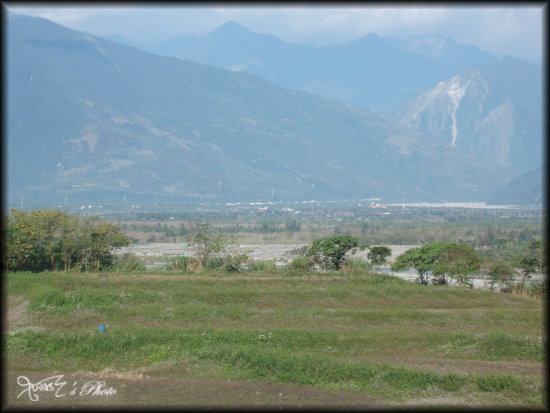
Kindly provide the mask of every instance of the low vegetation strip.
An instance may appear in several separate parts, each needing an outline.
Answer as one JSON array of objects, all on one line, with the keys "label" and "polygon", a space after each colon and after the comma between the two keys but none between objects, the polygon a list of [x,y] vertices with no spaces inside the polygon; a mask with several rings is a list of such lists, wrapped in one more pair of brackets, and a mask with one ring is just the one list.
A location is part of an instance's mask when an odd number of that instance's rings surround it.
[{"label": "low vegetation strip", "polygon": [[230,378],[267,381],[299,385],[311,385],[326,389],[364,392],[395,397],[401,399],[421,391],[456,392],[478,391],[483,392],[515,392],[517,398],[523,398],[521,393],[534,386],[537,380],[521,378],[510,375],[474,375],[466,376],[453,373],[440,374],[424,370],[413,369],[389,363],[367,362],[352,362],[332,357],[326,348],[336,349],[346,343],[339,343],[334,334],[289,332],[281,332],[282,339],[278,340],[279,332],[263,334],[257,331],[182,330],[160,331],[156,329],[143,329],[135,332],[119,332],[101,335],[89,332],[55,333],[29,330],[13,334],[8,338],[7,345],[8,355],[19,354],[48,360],[41,368],[69,370],[100,371],[109,368],[125,371],[165,360],[173,362],[215,362],[227,370],[226,375]]},{"label": "low vegetation strip", "polygon": [[[413,366],[399,363],[399,358],[414,357],[435,360],[453,360],[545,363],[542,299],[472,289],[418,284],[365,271],[351,274],[345,272],[283,277],[266,274],[259,278],[229,273],[169,276],[149,274],[7,273],[7,292],[14,306],[28,300],[25,314],[13,323],[5,339],[9,372],[26,371],[31,364],[35,371],[100,372],[108,370],[123,373],[145,371],[151,376],[178,379],[242,380],[300,386],[309,385],[320,389],[373,395],[390,405],[420,398],[439,397],[498,406],[542,406],[543,376],[489,371],[466,374],[462,371],[434,372],[427,366]],[[108,324],[106,333],[98,333],[98,323]]]}]

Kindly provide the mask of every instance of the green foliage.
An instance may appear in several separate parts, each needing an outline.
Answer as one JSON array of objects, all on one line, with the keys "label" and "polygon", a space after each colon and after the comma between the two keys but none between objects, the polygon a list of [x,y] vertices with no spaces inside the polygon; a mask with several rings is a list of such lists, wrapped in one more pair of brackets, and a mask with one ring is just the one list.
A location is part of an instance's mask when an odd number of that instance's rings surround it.
[{"label": "green foliage", "polygon": [[312,263],[308,258],[302,257],[294,257],[288,266],[288,269],[293,272],[303,273],[307,272],[311,270],[313,264]]},{"label": "green foliage", "polygon": [[38,310],[42,308],[53,307],[63,307],[67,305],[67,300],[62,290],[53,286],[49,285],[38,284],[32,288],[28,296],[31,308],[34,310]]},{"label": "green foliage", "polygon": [[86,271],[91,270],[98,271],[113,265],[113,250],[129,244],[130,240],[116,225],[102,221],[97,217],[84,217],[80,218],[69,215],[66,211],[52,210],[43,210],[23,211],[12,209],[4,220],[4,240],[7,248],[4,258],[4,268],[9,271],[29,271],[38,272],[47,270],[70,269],[74,267]]},{"label": "green foliage", "polygon": [[175,329],[134,328],[130,329],[113,329],[107,334],[99,335],[93,331],[83,332],[55,332],[26,330],[9,335],[5,343],[8,355],[39,355],[60,369],[69,364],[93,371],[99,371],[107,367],[125,370],[151,364],[163,360],[181,361],[189,360],[203,368],[213,362],[223,367],[229,379],[246,379],[298,385],[310,385],[326,389],[365,392],[405,397],[410,397],[421,392],[463,392],[474,387],[485,393],[493,393],[497,395],[524,392],[529,384],[525,379],[503,374],[465,375],[454,373],[439,373],[387,363],[343,360],[330,354],[343,350],[344,343],[338,339],[339,335],[332,332],[292,330],[250,330],[179,328]]},{"label": "green foliage", "polygon": [[525,277],[527,277],[532,273],[536,271],[539,266],[539,261],[533,257],[529,257],[523,256],[515,259],[514,264],[517,268],[521,270]]},{"label": "green foliage", "polygon": [[115,257],[114,262],[113,269],[117,271],[128,272],[142,272],[146,270],[145,262],[133,253],[126,253]]},{"label": "green foliage", "polygon": [[369,252],[367,256],[372,265],[382,265],[386,262],[387,258],[391,256],[391,248],[384,246],[376,246],[369,248]]},{"label": "green foliage", "polygon": [[224,266],[224,261],[223,257],[208,257],[205,262],[204,267],[204,268],[209,269],[220,269]]},{"label": "green foliage", "polygon": [[499,331],[494,331],[484,334],[477,334],[479,335],[461,333],[455,334],[450,343],[450,347],[453,348],[454,352],[464,358],[477,358],[485,360],[534,360],[543,361],[544,355],[544,348],[542,340],[535,337],[527,337],[515,336]]},{"label": "green foliage", "polygon": [[473,248],[469,246],[461,244],[454,244],[444,250],[436,261],[433,270],[433,276],[443,276],[448,275],[462,285],[463,284],[469,283],[468,275],[479,269],[482,261]]},{"label": "green foliage", "polygon": [[489,286],[491,290],[497,289],[500,291],[510,291],[512,283],[514,274],[514,268],[509,264],[505,262],[490,262],[487,266],[485,270],[489,278]]},{"label": "green foliage", "polygon": [[466,282],[468,274],[478,269],[481,265],[481,261],[474,249],[466,245],[450,242],[433,242],[420,247],[411,249],[400,255],[392,266],[392,271],[400,271],[413,268],[418,272],[420,284],[428,284],[429,278],[428,274],[430,271],[432,276],[436,282],[439,277],[445,283],[445,274],[457,278],[459,282]]},{"label": "green foliage", "polygon": [[[519,360],[545,362],[544,310],[542,300],[494,293],[490,291],[427,287],[382,274],[368,274],[352,277],[333,275],[320,277],[310,276],[237,277],[225,276],[177,277],[141,276],[57,273],[27,273],[6,273],[6,292],[9,297],[22,296],[29,301],[30,324],[7,335],[5,341],[8,359],[24,370],[30,361],[36,371],[100,371],[108,367],[120,373],[151,366],[156,374],[177,375],[181,378],[244,380],[263,380],[275,383],[308,384],[329,390],[364,392],[391,398],[461,397],[467,394],[471,403],[501,399],[518,404],[541,395],[540,379],[522,376],[519,372],[509,372],[522,382],[520,390],[508,377],[487,377],[477,382],[479,375],[458,373],[460,365],[450,374],[430,372],[425,366],[410,367],[371,362],[375,360],[394,360],[414,357],[434,360],[433,366],[449,359],[500,361],[512,364]],[[106,334],[97,334],[97,322],[110,324]],[[167,364],[150,366],[161,359]]]},{"label": "green foliage", "polygon": [[529,283],[527,287],[527,293],[529,296],[546,298],[547,296],[546,281],[545,279],[543,280]]},{"label": "green foliage", "polygon": [[186,271],[189,264],[191,260],[191,257],[185,256],[178,256],[174,257],[171,257],[169,262],[166,266],[166,270],[169,271],[181,272]]},{"label": "green foliage", "polygon": [[350,258],[346,259],[344,264],[346,269],[347,270],[353,273],[370,271],[372,269],[370,264],[367,262],[361,259],[357,258]]},{"label": "green foliage", "polygon": [[276,267],[275,262],[274,260],[264,260],[262,261],[252,261],[247,264],[247,270],[250,271],[269,271],[271,272],[276,271]]},{"label": "green foliage", "polygon": [[228,272],[240,272],[242,269],[242,265],[249,259],[248,255],[244,254],[227,254],[223,259],[222,270]]},{"label": "green foliage", "polygon": [[213,237],[207,234],[207,224],[201,224],[193,239],[197,250],[196,254],[197,266],[196,271],[200,271],[204,268],[218,268],[223,266],[223,260],[211,257],[212,254],[224,252],[229,246],[229,242],[221,237]]},{"label": "green foliage", "polygon": [[475,380],[477,386],[480,391],[487,392],[497,392],[516,391],[520,391],[523,386],[522,382],[517,378],[513,376],[508,375],[496,374],[491,374],[489,375],[476,377]]},{"label": "green foliage", "polygon": [[360,244],[357,238],[347,235],[339,235],[314,241],[312,245],[306,252],[306,257],[310,258],[323,269],[334,270],[339,270],[346,258],[346,255],[353,255],[357,250],[366,248],[367,247]]}]

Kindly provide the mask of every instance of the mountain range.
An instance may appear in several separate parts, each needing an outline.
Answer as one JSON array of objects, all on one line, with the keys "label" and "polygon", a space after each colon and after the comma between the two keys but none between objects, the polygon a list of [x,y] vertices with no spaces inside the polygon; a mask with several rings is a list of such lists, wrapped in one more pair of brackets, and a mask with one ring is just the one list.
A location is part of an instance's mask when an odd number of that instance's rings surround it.
[{"label": "mountain range", "polygon": [[181,36],[148,48],[149,51],[236,71],[245,71],[287,87],[304,90],[374,111],[379,111],[413,96],[420,91],[461,70],[496,61],[495,57],[472,46],[458,45],[450,39],[442,36],[417,36],[406,39],[382,38],[373,32],[347,44],[318,47],[288,43],[270,35],[254,33],[234,21],[229,21],[202,38]]},{"label": "mountain range", "polygon": [[153,52],[182,58],[231,70],[252,73],[284,86],[312,92],[322,96],[378,112],[435,138],[476,154],[484,160],[513,168],[522,173],[542,163],[542,69],[523,60],[508,57],[500,59],[471,45],[458,43],[442,35],[410,36],[406,38],[387,37],[382,38],[372,33],[347,44],[319,47],[287,43],[270,35],[254,33],[234,21],[229,21],[202,38],[182,35],[148,49]]},{"label": "mountain range", "polygon": [[[12,14],[8,17],[7,43],[8,81],[7,151],[8,201],[16,205],[23,196],[26,203],[57,204],[68,198],[72,202],[119,203],[123,200],[145,202],[176,202],[194,200],[264,200],[345,199],[377,196],[387,202],[446,201],[484,201],[498,193],[518,174],[516,168],[483,159],[472,152],[393,120],[350,104],[324,98],[305,91],[287,88],[255,75],[151,53],[66,28],[44,19]],[[357,42],[374,49],[381,39],[368,36]],[[418,54],[411,62],[422,62],[425,57]]]}]

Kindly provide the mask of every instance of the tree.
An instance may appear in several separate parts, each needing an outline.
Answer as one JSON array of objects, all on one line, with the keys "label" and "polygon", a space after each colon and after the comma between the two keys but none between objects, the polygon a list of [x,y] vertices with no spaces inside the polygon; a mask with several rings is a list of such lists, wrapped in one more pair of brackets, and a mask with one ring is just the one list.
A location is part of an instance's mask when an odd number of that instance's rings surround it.
[{"label": "tree", "polygon": [[505,262],[496,262],[492,263],[488,266],[487,273],[489,277],[489,285],[490,289],[494,290],[496,285],[499,291],[510,291],[513,279],[514,270],[512,266]]},{"label": "tree", "polygon": [[392,252],[390,248],[386,246],[374,246],[369,249],[369,253],[367,255],[368,260],[374,265],[381,265],[385,263],[388,257],[390,257]]},{"label": "tree", "polygon": [[528,248],[529,250],[528,254],[517,257],[513,260],[513,264],[515,268],[519,269],[522,273],[523,277],[523,281],[531,277],[531,274],[536,272],[537,270],[542,273],[543,263],[543,252],[544,254],[543,244],[540,240],[536,240],[529,243]]},{"label": "tree", "polygon": [[116,225],[108,222],[101,221],[96,217],[85,217],[84,236],[86,240],[86,263],[91,265],[93,271],[98,271],[102,268],[112,265],[113,261],[112,250],[128,245],[130,241],[128,237],[120,232]]},{"label": "tree", "polygon": [[23,211],[12,209],[5,221],[6,226],[4,230],[7,255],[4,266],[8,270],[15,270],[41,271],[45,269],[52,269],[56,267],[57,245],[60,237],[59,226],[69,215],[64,211],[54,210],[43,210]]},{"label": "tree", "polygon": [[472,248],[464,245],[451,242],[433,242],[420,247],[410,249],[398,256],[395,262],[392,266],[392,271],[400,271],[413,268],[418,272],[419,278],[419,282],[423,284],[428,284],[431,273],[436,282],[446,283],[445,275],[449,275],[457,277],[462,277],[479,268],[481,261],[475,252]]},{"label": "tree", "polygon": [[360,244],[357,238],[347,235],[341,235],[315,240],[312,245],[307,251],[305,255],[322,268],[332,270],[339,270],[347,255],[352,255],[359,250],[365,249],[367,247]]},{"label": "tree", "polygon": [[228,243],[220,237],[213,238],[206,234],[207,224],[199,225],[199,229],[193,238],[193,240],[196,245],[196,261],[188,267],[192,268],[195,271],[201,271],[206,265],[208,259],[212,253],[221,253],[228,247]]},{"label": "tree", "polygon": [[6,247],[6,254],[4,258],[4,268],[9,271],[29,271],[38,272],[48,270],[56,270],[62,267],[67,270],[76,265],[79,269],[87,271],[91,268],[97,271],[106,267],[112,263],[112,251],[130,243],[130,239],[114,224],[102,221],[96,217],[79,218],[69,215],[66,211],[52,210],[45,210],[21,211],[13,209],[5,219],[4,240]]},{"label": "tree", "polygon": [[461,285],[470,283],[469,275],[479,269],[482,261],[473,248],[467,245],[458,244],[448,246],[435,261],[433,271],[433,275],[442,277],[442,282],[446,284],[445,275],[449,275],[453,279],[457,281]]},{"label": "tree", "polygon": [[544,269],[545,265],[545,248],[544,243],[540,240],[535,240],[530,243],[529,246],[532,255],[538,259],[539,263],[539,267],[538,269],[539,273],[542,273]]}]

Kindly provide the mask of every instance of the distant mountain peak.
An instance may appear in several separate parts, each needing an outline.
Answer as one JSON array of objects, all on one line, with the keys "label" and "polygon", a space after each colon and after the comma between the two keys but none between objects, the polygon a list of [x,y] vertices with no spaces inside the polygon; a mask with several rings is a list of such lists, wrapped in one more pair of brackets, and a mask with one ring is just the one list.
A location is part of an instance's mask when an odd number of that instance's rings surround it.
[{"label": "distant mountain peak", "polygon": [[230,32],[233,33],[249,33],[250,31],[245,27],[237,22],[233,20],[229,20],[223,24],[217,29],[216,28],[215,32],[222,31],[226,33]]},{"label": "distant mountain peak", "polygon": [[355,40],[355,42],[383,42],[383,39],[377,34],[373,32],[371,32]]},{"label": "distant mountain peak", "polygon": [[362,48],[374,49],[378,49],[389,48],[394,49],[393,45],[392,45],[375,33],[369,33],[347,44],[354,46],[358,46]]}]

